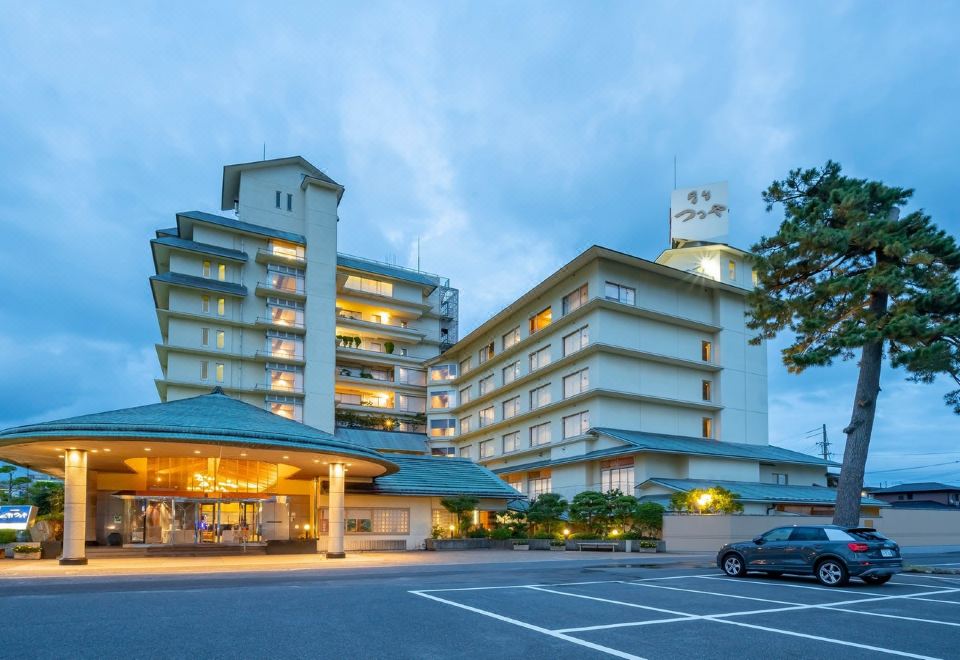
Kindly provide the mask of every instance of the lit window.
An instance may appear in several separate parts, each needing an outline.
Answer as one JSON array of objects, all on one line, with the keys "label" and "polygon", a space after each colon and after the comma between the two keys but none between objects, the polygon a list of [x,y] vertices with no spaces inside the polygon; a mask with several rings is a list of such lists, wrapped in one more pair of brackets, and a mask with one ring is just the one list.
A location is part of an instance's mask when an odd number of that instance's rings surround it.
[{"label": "lit window", "polygon": [[267,363],[265,369],[267,389],[297,392],[303,392],[303,367],[276,363]]},{"label": "lit window", "polygon": [[472,362],[471,357],[468,357],[461,361],[460,360],[459,366],[460,374],[464,375],[469,372],[472,368]]},{"label": "lit window", "polygon": [[619,490],[626,495],[633,495],[635,479],[634,460],[632,457],[606,460],[600,463],[601,487],[601,492],[608,492],[612,490]]},{"label": "lit window", "polygon": [[429,429],[431,437],[447,437],[455,435],[456,427],[455,419],[449,418],[447,419],[431,419],[429,422]]},{"label": "lit window", "polygon": [[486,377],[479,380],[478,383],[479,396],[482,396],[494,390],[494,379],[492,374]]},{"label": "lit window", "polygon": [[209,328],[203,327],[201,329],[201,345],[206,346],[209,344]]},{"label": "lit window", "polygon": [[702,399],[705,401],[712,401],[712,382],[708,380],[702,380]]},{"label": "lit window", "polygon": [[519,362],[515,362],[502,369],[502,376],[504,385],[511,383],[519,377]]},{"label": "lit window", "polygon": [[728,260],[728,279],[732,280],[736,280],[736,262],[733,260]]},{"label": "lit window", "polygon": [[502,335],[502,347],[504,351],[520,341],[520,335],[519,326]]},{"label": "lit window", "polygon": [[216,363],[216,381],[222,383],[224,380],[224,363]]},{"label": "lit window", "polygon": [[210,295],[201,295],[200,299],[201,305],[201,313],[209,313],[210,309]]},{"label": "lit window", "polygon": [[506,453],[515,451],[519,449],[519,432],[512,432],[502,436],[503,446],[503,452]]},{"label": "lit window", "polygon": [[281,201],[282,195],[281,191],[275,191],[275,208],[280,209],[281,207]]},{"label": "lit window", "polygon": [[453,397],[454,391],[438,391],[431,394],[430,399],[430,409],[446,409],[452,407],[454,401]]},{"label": "lit window", "polygon": [[589,429],[589,412],[585,411],[580,413],[563,418],[563,435],[564,439],[578,436],[586,433]]},{"label": "lit window", "polygon": [[432,366],[429,371],[429,380],[434,382],[439,381],[444,381],[456,378],[457,374],[457,365],[450,364]]},{"label": "lit window", "polygon": [[550,403],[551,402],[550,389],[550,384],[546,384],[530,391],[530,410],[534,410]]},{"label": "lit window", "polygon": [[546,444],[551,442],[551,429],[550,422],[544,423],[530,427],[530,446],[536,446]]},{"label": "lit window", "polygon": [[267,410],[279,416],[296,421],[302,422],[302,402],[297,398],[274,395],[268,395],[266,398],[266,406]]},{"label": "lit window", "polygon": [[702,438],[713,438],[713,431],[712,418],[708,417],[702,417]]},{"label": "lit window", "polygon": [[529,329],[530,335],[550,325],[552,321],[552,309],[548,307],[530,318],[529,321]]},{"label": "lit window", "polygon": [[459,419],[459,430],[460,434],[465,434],[470,432],[471,428],[471,417],[470,416]]},{"label": "lit window", "polygon": [[635,302],[636,289],[607,281],[605,284],[605,296],[607,299],[634,306]]},{"label": "lit window", "polygon": [[303,269],[277,264],[267,264],[267,285],[269,288],[285,292],[301,294],[305,293],[305,272]]},{"label": "lit window", "polygon": [[530,366],[530,371],[532,372],[551,363],[550,345],[530,354],[529,358]]},{"label": "lit window", "polygon": [[221,263],[218,266],[218,278],[221,282],[226,280],[226,265]]},{"label": "lit window", "polygon": [[[393,534],[398,535],[409,534],[410,524],[410,509],[349,508],[345,508],[344,513],[344,527],[347,534]],[[324,535],[329,533],[330,518],[328,508],[321,508],[318,510],[319,516],[319,534]]]},{"label": "lit window", "polygon": [[207,380],[209,376],[208,371],[208,361],[200,361],[200,376],[201,380]]},{"label": "lit window", "polygon": [[217,313],[220,317],[225,315],[225,298],[221,297],[217,299]]},{"label": "lit window", "polygon": [[495,455],[495,448],[493,439],[489,439],[479,443],[479,450],[480,458],[487,458],[491,457]]},{"label": "lit window", "polygon": [[508,476],[510,477],[505,477],[507,484],[518,492],[523,493],[524,491],[524,484],[522,476]]},{"label": "lit window", "polygon": [[520,399],[519,397],[515,397],[503,402],[502,406],[503,412],[502,417],[504,420],[509,419],[515,416],[519,413]]},{"label": "lit window", "polygon": [[702,361],[708,362],[712,362],[712,343],[709,341],[701,341],[701,357]]},{"label": "lit window", "polygon": [[459,391],[460,399],[460,404],[463,405],[469,403],[471,399],[471,387],[467,386]]},{"label": "lit window", "polygon": [[494,343],[490,342],[489,344],[481,348],[479,352],[479,364],[482,364],[494,357]]},{"label": "lit window", "polygon": [[424,413],[426,409],[426,399],[422,397],[418,397],[402,394],[398,394],[399,402],[397,409],[404,412],[420,413]]},{"label": "lit window", "polygon": [[396,382],[403,384],[422,386],[426,385],[426,373],[423,371],[410,369],[405,367],[396,367]]},{"label": "lit window", "polygon": [[568,398],[584,392],[589,388],[589,369],[585,368],[563,378],[563,394],[564,398]]},{"label": "lit window", "polygon": [[539,473],[528,473],[528,496],[532,502],[539,496],[546,493],[551,492],[552,486],[552,480],[550,476],[544,476]]},{"label": "lit window", "polygon": [[219,329],[216,333],[216,349],[223,349],[225,345],[225,332]]},{"label": "lit window", "polygon": [[584,285],[567,295],[562,300],[562,314],[565,315],[577,309],[588,302],[588,285],[584,283]]},{"label": "lit window", "polygon": [[482,428],[491,424],[494,423],[495,415],[495,411],[493,406],[488,407],[479,411],[479,422],[478,427]]},{"label": "lit window", "polygon": [[563,346],[564,356],[569,355],[585,348],[589,342],[589,330],[587,325],[572,333],[563,337]]},{"label": "lit window", "polygon": [[292,205],[293,195],[288,193],[287,195],[286,202],[286,210],[288,211],[292,211]]},{"label": "lit window", "polygon": [[459,456],[462,458],[471,459],[471,445],[467,445],[459,449]]},{"label": "lit window", "polygon": [[202,276],[205,278],[211,278],[211,262],[207,260],[202,261]]},{"label": "lit window", "polygon": [[[303,355],[303,341],[300,336],[280,331],[273,330],[269,330],[266,337],[265,348],[266,352],[270,355],[293,359],[301,359]],[[369,369],[374,379],[385,380],[389,380],[389,375],[381,370]]]},{"label": "lit window", "polygon": [[368,293],[391,297],[393,296],[393,283],[353,275],[349,275],[344,285],[346,288]]}]

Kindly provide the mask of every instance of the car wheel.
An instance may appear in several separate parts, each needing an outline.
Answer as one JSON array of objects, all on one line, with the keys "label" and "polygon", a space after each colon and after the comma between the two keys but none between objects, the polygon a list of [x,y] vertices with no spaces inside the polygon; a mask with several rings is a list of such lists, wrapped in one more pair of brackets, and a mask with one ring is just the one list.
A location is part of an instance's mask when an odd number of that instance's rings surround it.
[{"label": "car wheel", "polygon": [[746,575],[746,572],[744,562],[741,556],[734,553],[730,553],[724,557],[722,565],[724,571],[728,576],[735,577],[742,577]]},{"label": "car wheel", "polygon": [[881,585],[887,583],[892,577],[892,575],[877,575],[875,576],[862,576],[861,578],[866,584],[873,585]]},{"label": "car wheel", "polygon": [[837,587],[845,585],[849,580],[849,574],[845,566],[841,561],[833,559],[826,559],[818,564],[816,568],[816,576],[819,582],[825,586],[832,587]]}]

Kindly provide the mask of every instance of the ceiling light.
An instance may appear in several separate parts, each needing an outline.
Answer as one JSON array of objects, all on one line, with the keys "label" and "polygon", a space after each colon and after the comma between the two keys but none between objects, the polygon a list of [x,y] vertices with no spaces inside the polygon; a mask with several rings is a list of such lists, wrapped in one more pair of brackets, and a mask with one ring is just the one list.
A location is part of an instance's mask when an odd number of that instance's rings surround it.
[{"label": "ceiling light", "polygon": [[285,459],[289,459],[289,456],[287,455],[285,455],[281,458]]},{"label": "ceiling light", "polygon": [[108,453],[112,451],[111,450],[110,448],[104,448],[103,451]]},{"label": "ceiling light", "polygon": [[145,451],[150,452],[151,450],[151,448],[144,448]]},{"label": "ceiling light", "polygon": [[199,454],[202,452],[199,450],[194,450],[193,454]]}]

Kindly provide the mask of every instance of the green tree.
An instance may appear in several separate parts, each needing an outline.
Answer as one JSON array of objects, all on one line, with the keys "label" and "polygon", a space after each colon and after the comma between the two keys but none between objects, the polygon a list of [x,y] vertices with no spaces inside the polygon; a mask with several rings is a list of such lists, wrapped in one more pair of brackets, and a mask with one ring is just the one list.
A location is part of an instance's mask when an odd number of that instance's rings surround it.
[{"label": "green tree", "polygon": [[602,535],[606,525],[609,509],[608,498],[602,493],[594,491],[584,491],[574,496],[569,508],[569,515],[570,519],[583,525],[590,534]]},{"label": "green tree", "polygon": [[738,500],[738,495],[719,485],[704,489],[693,489],[689,491],[676,493],[671,496],[670,509],[677,511],[685,511],[699,513],[708,513],[729,514],[743,512],[743,506]]},{"label": "green tree", "polygon": [[625,532],[629,530],[634,526],[637,515],[637,510],[640,503],[633,495],[625,495],[618,489],[607,492],[606,495],[608,503],[608,522]]},{"label": "green tree", "polygon": [[26,496],[30,504],[36,506],[38,515],[62,514],[64,501],[64,488],[62,483],[47,481],[38,481],[29,485],[27,488]]},{"label": "green tree", "polygon": [[[899,213],[914,191],[841,175],[840,165],[829,161],[820,169],[792,170],[784,181],[775,181],[762,195],[770,210],[776,204],[783,205],[785,217],[775,236],[764,237],[754,246],[757,286],[748,299],[751,307],[749,327],[760,332],[755,343],[789,329],[794,337],[781,356],[789,372],[800,373],[809,367],[830,365],[836,359],[851,359],[860,351],[859,374],[846,441],[833,523],[852,526],[859,522],[861,490],[879,393],[881,369],[885,353],[894,367],[904,367],[912,381],[930,382],[943,373],[960,385],[960,292],[956,280],[960,259],[957,243],[919,209],[900,218]],[[946,402],[960,415],[960,388],[946,395]]]},{"label": "green tree", "polygon": [[554,493],[545,493],[538,496],[530,505],[526,513],[527,520],[535,525],[539,528],[542,525],[547,533],[553,533],[554,525],[561,520],[561,516],[568,510],[568,502],[561,495]]},{"label": "green tree", "polygon": [[441,504],[445,509],[456,517],[457,521],[457,534],[462,537],[469,529],[471,525],[470,519],[472,512],[476,509],[479,502],[478,498],[464,495],[453,497],[449,497],[441,499]]},{"label": "green tree", "polygon": [[14,474],[17,468],[15,466],[3,464],[5,465],[0,465],[0,474],[4,474],[7,475],[7,500],[13,500],[13,486]]},{"label": "green tree", "polygon": [[637,506],[635,512],[634,525],[640,533],[652,536],[659,538],[662,531],[663,521],[664,507],[656,502],[640,502]]}]

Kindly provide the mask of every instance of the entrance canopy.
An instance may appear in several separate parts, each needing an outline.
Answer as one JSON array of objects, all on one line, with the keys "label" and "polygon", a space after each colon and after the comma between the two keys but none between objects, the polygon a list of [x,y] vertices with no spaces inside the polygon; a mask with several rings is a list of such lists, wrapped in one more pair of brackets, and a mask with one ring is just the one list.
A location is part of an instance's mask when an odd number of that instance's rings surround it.
[{"label": "entrance canopy", "polygon": [[[210,394],[168,402],[87,415],[0,431],[0,459],[52,475],[64,477],[64,456],[68,450],[85,450],[89,470],[113,473],[138,473],[152,458],[181,459],[243,459],[245,465],[256,461],[283,467],[285,479],[312,479],[328,475],[329,463],[344,463],[351,477],[375,477],[397,472],[398,466],[373,450],[344,442],[321,430],[287,419],[225,395],[219,387]],[[255,481],[264,477],[244,474],[244,479]]]}]

